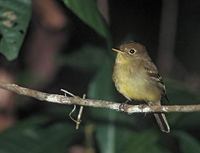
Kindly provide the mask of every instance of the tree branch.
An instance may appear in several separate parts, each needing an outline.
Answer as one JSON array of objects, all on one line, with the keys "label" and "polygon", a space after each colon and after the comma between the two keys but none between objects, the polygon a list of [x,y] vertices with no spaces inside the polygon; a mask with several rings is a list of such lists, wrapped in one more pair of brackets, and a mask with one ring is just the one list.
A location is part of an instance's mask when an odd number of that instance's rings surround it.
[{"label": "tree branch", "polygon": [[63,95],[53,94],[46,93],[26,88],[19,86],[15,84],[12,84],[0,82],[0,88],[22,95],[32,97],[41,101],[45,101],[47,102],[63,104],[70,105],[79,105],[93,107],[99,108],[103,108],[125,112],[129,114],[136,113],[165,112],[193,112],[200,111],[200,104],[194,105],[180,105],[160,106],[156,106],[158,105],[153,106],[149,106],[144,104],[140,105],[134,105],[124,104],[123,108],[121,108],[121,104],[119,103],[102,100],[88,99],[84,99],[77,96],[73,97],[68,97]]}]

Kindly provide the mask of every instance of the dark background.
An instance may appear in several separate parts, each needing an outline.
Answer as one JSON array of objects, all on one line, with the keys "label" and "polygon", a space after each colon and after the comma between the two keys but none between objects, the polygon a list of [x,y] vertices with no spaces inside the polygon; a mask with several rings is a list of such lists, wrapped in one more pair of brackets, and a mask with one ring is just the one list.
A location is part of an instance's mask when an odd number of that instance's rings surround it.
[{"label": "dark background", "polygon": [[[0,80],[5,82],[14,83],[45,92],[63,94],[60,89],[65,89],[80,97],[84,94],[89,98],[109,100],[120,102],[125,102],[124,98],[116,91],[111,78],[115,55],[111,50],[111,47],[117,47],[123,42],[132,40],[140,42],[146,46],[151,57],[158,67],[166,85],[168,96],[170,100],[170,105],[177,104],[196,104],[200,102],[199,92],[200,88],[199,50],[200,34],[200,1],[196,0],[129,0],[123,1],[117,0],[79,1],[69,4],[70,0],[59,1],[51,0],[34,0],[31,5],[20,0],[10,0],[6,1],[0,0],[0,43],[8,44],[7,48],[0,46]],[[185,153],[200,152],[199,130],[200,126],[200,113],[171,113],[167,114],[171,129],[171,133],[167,134],[161,132],[157,126],[152,114],[135,114],[131,115],[102,109],[84,108],[80,130],[75,130],[75,124],[68,116],[73,107],[54,104],[41,103],[36,100],[15,95],[0,89],[0,132],[0,153],[23,152],[62,152],[79,153],[86,152],[90,153],[97,152],[112,153],[116,152],[155,153]],[[8,16],[11,27],[5,27],[5,11],[11,11],[16,12],[17,17]],[[21,43],[12,44],[8,41],[4,42],[9,34],[14,35],[14,40],[22,40]],[[7,54],[12,45],[15,49],[15,53]],[[22,14],[27,14],[26,18],[19,18]],[[17,27],[27,22],[27,26]],[[79,108],[72,116],[76,117]],[[21,10],[18,5],[27,8]],[[15,36],[16,32],[21,34]]]}]

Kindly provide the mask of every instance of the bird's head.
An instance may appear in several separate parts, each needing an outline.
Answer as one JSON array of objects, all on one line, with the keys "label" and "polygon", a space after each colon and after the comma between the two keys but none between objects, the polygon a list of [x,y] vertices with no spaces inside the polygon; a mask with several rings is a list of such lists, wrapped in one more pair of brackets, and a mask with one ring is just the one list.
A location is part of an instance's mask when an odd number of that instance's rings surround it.
[{"label": "bird's head", "polygon": [[118,52],[118,54],[122,60],[131,60],[129,61],[133,60],[140,59],[144,57],[146,58],[149,57],[147,52],[145,46],[137,42],[127,42],[129,43],[124,43],[120,45],[119,49],[113,48],[111,49],[114,51]]}]

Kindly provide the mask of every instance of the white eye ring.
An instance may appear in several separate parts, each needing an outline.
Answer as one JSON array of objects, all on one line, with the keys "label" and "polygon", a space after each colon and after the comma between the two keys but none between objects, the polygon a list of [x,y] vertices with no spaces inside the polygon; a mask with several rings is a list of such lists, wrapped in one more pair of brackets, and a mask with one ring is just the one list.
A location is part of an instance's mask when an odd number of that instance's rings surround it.
[{"label": "white eye ring", "polygon": [[136,50],[132,48],[129,50],[129,54],[133,54],[136,53]]}]

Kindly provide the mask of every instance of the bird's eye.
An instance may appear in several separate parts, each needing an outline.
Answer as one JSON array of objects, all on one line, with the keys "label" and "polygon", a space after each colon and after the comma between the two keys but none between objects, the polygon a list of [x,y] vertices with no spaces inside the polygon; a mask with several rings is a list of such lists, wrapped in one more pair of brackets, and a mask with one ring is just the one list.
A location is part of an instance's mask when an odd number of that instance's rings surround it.
[{"label": "bird's eye", "polygon": [[129,52],[131,54],[133,54],[137,51],[134,49],[130,49]]}]

